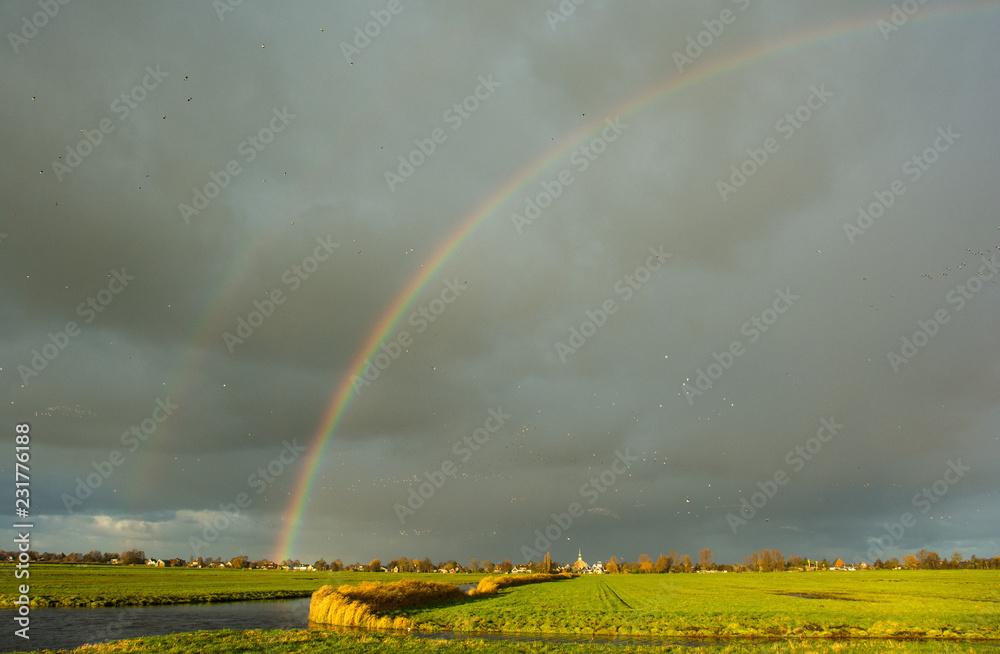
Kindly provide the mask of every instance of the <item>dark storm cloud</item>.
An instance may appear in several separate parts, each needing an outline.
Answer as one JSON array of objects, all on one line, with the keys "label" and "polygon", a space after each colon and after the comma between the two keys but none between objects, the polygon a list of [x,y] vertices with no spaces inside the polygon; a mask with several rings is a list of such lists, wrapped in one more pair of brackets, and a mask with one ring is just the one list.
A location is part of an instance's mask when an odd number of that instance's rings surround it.
[{"label": "dark storm cloud", "polygon": [[[460,8],[405,1],[387,23],[378,3],[338,8],[311,2],[272,8],[244,3],[220,15],[209,5],[69,4],[25,43],[3,49],[2,196],[8,200],[0,227],[4,424],[32,421],[39,550],[144,549],[151,555],[192,557],[188,541],[243,491],[254,500],[201,554],[270,556],[307,465],[303,454],[261,488],[250,484],[292,442],[315,448],[335,390],[363,361],[362,345],[412,281],[425,272],[465,220],[491,212],[403,308],[384,342],[409,342],[350,402],[320,468],[293,557],[353,560],[397,556],[512,559],[574,501],[585,509],[550,548],[556,560],[571,560],[578,546],[592,559],[713,547],[720,562],[766,546],[813,557],[863,558],[885,523],[913,510],[919,519],[888,555],[922,548],[995,555],[996,539],[976,525],[993,523],[997,364],[993,346],[997,287],[985,272],[975,294],[965,286],[1000,245],[996,219],[997,86],[990,82],[996,14],[974,3],[954,11],[928,6],[886,39],[876,25],[892,8],[862,1],[827,9],[756,1],[631,8],[591,0],[553,23],[558,4]],[[726,517],[780,471],[789,479],[735,535]],[[960,458],[972,468],[924,515],[912,499]],[[394,509],[448,460],[459,467],[403,524]],[[889,356],[941,309],[950,318],[894,372]],[[844,228],[887,192],[895,179],[907,187],[853,240]],[[582,491],[628,448],[639,457],[593,501]],[[65,501],[118,450],[124,459],[68,514]],[[832,418],[844,427],[807,460],[788,458]],[[19,1],[0,8],[0,22],[16,33],[38,5]],[[132,436],[167,398],[179,407],[136,444]],[[492,410],[511,416],[462,460]],[[562,189],[527,225],[511,218],[555,187]],[[691,37],[707,45],[682,72],[675,61]],[[768,312],[781,292],[798,297],[772,321]],[[709,40],[705,30],[728,8],[734,19]],[[684,396],[713,363],[711,388]],[[542,159],[550,162],[518,186],[505,186]],[[961,135],[929,155],[941,129]],[[735,190],[719,191],[742,165],[747,172]],[[670,254],[648,271],[650,249]],[[605,120],[624,126],[601,142]],[[721,366],[736,341],[742,354]],[[463,290],[442,304],[449,283]]]}]

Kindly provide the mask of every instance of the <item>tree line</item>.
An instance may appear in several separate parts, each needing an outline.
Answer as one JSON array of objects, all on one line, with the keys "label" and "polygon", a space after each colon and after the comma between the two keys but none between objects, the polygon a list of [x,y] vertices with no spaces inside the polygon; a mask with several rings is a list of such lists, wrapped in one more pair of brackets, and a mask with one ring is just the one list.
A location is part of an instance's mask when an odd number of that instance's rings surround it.
[{"label": "tree line", "polygon": [[[464,566],[453,559],[435,563],[427,556],[422,559],[399,557],[384,564],[377,557],[366,564],[359,562],[345,564],[339,558],[329,563],[322,557],[310,565],[295,559],[287,559],[279,563],[266,559],[252,560],[243,554],[229,559],[201,557],[189,561],[177,558],[163,560],[164,567],[223,567],[237,569],[292,569],[311,568],[317,571],[337,572],[342,571],[428,573],[437,571],[483,573],[510,573],[516,569],[550,573],[573,568],[571,563],[554,562],[547,552],[543,560],[517,567],[509,558],[495,564],[492,560],[472,558]],[[696,561],[686,554],[682,555],[674,551],[661,555],[654,561],[648,554],[641,554],[635,562],[611,556],[603,566],[603,572],[611,574],[651,574],[709,572],[771,572],[791,570],[821,570],[834,568],[834,564],[825,559],[814,560],[794,555],[786,555],[775,549],[761,549],[744,556],[740,564],[716,564],[711,548],[699,549]],[[913,554],[886,560],[876,559],[869,567],[875,569],[939,570],[944,569],[1000,569],[1000,556],[979,559],[974,555],[967,560],[957,551],[945,559],[936,552],[922,549]],[[143,550],[131,549],[120,554],[95,550],[85,553],[60,553],[28,551],[29,561],[44,563],[144,565],[149,560]],[[21,552],[0,550],[0,561],[15,561]]]}]

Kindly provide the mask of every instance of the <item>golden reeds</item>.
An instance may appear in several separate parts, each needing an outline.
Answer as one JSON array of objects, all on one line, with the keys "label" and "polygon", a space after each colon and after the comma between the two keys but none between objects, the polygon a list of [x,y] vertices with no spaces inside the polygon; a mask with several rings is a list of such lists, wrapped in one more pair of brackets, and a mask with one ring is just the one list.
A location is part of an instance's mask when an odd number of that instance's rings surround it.
[{"label": "golden reeds", "polygon": [[404,580],[392,583],[365,582],[357,586],[343,585],[334,590],[332,586],[323,586],[313,594],[310,604],[309,621],[319,623],[381,629],[404,629],[412,627],[412,623],[404,617],[387,615],[391,611],[435,601],[463,597],[463,593],[455,585],[441,582],[430,582],[415,580]]}]

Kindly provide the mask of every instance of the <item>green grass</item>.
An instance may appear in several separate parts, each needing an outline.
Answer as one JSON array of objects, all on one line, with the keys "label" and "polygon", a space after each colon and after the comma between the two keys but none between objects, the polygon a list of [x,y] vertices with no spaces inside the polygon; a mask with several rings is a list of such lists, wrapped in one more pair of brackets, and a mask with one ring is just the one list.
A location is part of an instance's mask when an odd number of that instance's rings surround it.
[{"label": "green grass", "polygon": [[[839,638],[1000,639],[1000,571],[902,571],[898,572],[853,572],[688,575],[615,575],[587,576],[557,584],[541,584],[504,590],[495,596],[402,610],[398,613],[424,630],[641,635],[740,638]],[[788,593],[818,595],[818,599],[795,598]]]},{"label": "green grass", "polygon": [[133,606],[231,601],[285,599],[309,596],[323,585],[359,584],[366,580],[395,581],[406,578],[465,583],[477,583],[483,574],[401,574],[342,572],[337,573],[300,571],[167,568],[91,565],[31,564],[29,580],[15,580],[13,566],[0,564],[0,577],[11,580],[0,596],[0,609],[13,607],[15,583],[29,583],[32,607],[58,606],[62,607]]},{"label": "green grass", "polygon": [[[290,652],[399,652],[406,654],[469,652],[493,653],[620,654],[670,651],[702,654],[839,653],[972,653],[1000,651],[997,644],[972,639],[1000,639],[1000,571],[898,571],[894,572],[585,576],[565,581],[506,588],[498,593],[394,611],[426,630],[529,632],[535,634],[577,634],[654,635],[668,640],[733,639],[730,644],[699,648],[533,643],[427,640],[399,633],[296,631],[202,632],[134,640],[80,648],[77,652],[279,653]],[[307,596],[323,585],[359,584],[365,581],[396,581],[407,578],[455,583],[473,583],[484,575],[401,574],[210,570],[32,565],[31,596],[58,605],[126,605]],[[818,599],[791,597],[789,593],[817,595]],[[12,596],[4,595],[0,604],[9,606]],[[13,569],[0,570],[13,579]]]},{"label": "green grass", "polygon": [[262,654],[351,654],[355,653],[396,654],[650,654],[662,652],[693,654],[853,654],[978,654],[997,650],[983,645],[951,643],[928,643],[871,641],[857,642],[817,641],[761,643],[733,643],[728,645],[693,648],[675,645],[661,647],[550,643],[495,642],[476,639],[454,641],[432,640],[397,634],[363,633],[345,633],[314,631],[255,630],[200,632],[121,641],[100,645],[85,646],[72,651],[78,654],[215,654],[257,653]]}]

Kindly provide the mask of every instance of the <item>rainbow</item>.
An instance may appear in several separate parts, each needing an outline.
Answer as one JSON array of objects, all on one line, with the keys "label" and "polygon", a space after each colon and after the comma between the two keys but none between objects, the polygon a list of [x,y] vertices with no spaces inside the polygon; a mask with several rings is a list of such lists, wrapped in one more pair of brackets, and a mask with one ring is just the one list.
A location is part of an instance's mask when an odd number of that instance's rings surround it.
[{"label": "rainbow", "polygon": [[[275,562],[291,558],[313,486],[335,432],[351,402],[353,387],[351,378],[361,375],[369,359],[376,354],[381,343],[390,337],[399,322],[427,285],[471,236],[505,204],[519,194],[552,164],[595,135],[605,126],[605,117],[628,117],[669,96],[712,79],[802,47],[812,46],[856,32],[868,31],[881,37],[876,22],[888,18],[889,10],[883,8],[868,15],[852,17],[805,32],[798,32],[777,41],[751,47],[718,61],[713,61],[710,49],[701,56],[707,63],[696,63],[682,74],[671,74],[669,79],[623,102],[577,130],[564,141],[548,150],[508,179],[460,222],[388,306],[363,342],[332,396],[315,431],[311,451],[306,458],[305,471],[293,493],[273,556]],[[926,22],[934,18],[999,10],[993,5],[963,3],[961,11],[953,5],[946,8],[921,7],[911,22]]]}]

